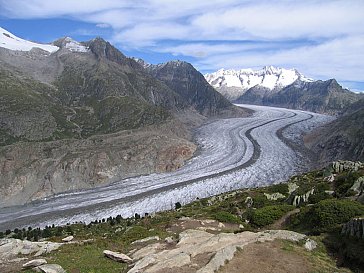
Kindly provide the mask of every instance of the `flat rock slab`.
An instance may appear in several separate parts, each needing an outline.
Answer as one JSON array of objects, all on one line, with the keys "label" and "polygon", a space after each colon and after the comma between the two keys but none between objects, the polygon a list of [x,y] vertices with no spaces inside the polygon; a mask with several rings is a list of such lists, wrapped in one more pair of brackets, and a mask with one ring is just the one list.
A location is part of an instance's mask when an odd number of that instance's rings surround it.
[{"label": "flat rock slab", "polygon": [[47,261],[44,259],[36,259],[29,261],[21,266],[25,269],[27,268],[31,268],[39,266],[46,264],[47,264]]},{"label": "flat rock slab", "polygon": [[67,273],[60,265],[56,264],[46,264],[34,268],[33,270],[36,272],[49,273]]},{"label": "flat rock slab", "polygon": [[4,261],[16,258],[19,254],[24,255],[30,255],[39,256],[48,253],[57,249],[62,245],[62,243],[46,242],[48,241],[38,242],[33,242],[26,240],[22,240],[10,238],[8,239],[0,239],[0,261]]},{"label": "flat rock slab", "polygon": [[133,259],[132,259],[128,256],[122,253],[110,251],[108,250],[104,250],[103,253],[105,256],[113,260],[118,262],[131,263],[133,262]]},{"label": "flat rock slab", "polygon": [[137,240],[131,243],[133,245],[135,244],[148,243],[152,241],[159,241],[160,239],[160,237],[158,236],[151,236],[153,237],[148,237],[143,239]]},{"label": "flat rock slab", "polygon": [[63,238],[62,241],[65,242],[69,242],[73,240],[74,238],[74,236],[70,236]]},{"label": "flat rock slab", "polygon": [[260,242],[272,241],[276,239],[281,239],[293,241],[299,241],[308,239],[305,235],[290,231],[284,230],[272,230],[254,233],[248,231],[236,234],[226,233],[213,234],[199,230],[187,230],[179,234],[179,241],[175,248],[171,249],[162,248],[161,244],[145,247],[130,255],[137,261],[134,267],[127,273],[132,273],[147,272],[151,273],[168,272],[173,272],[173,268],[184,268],[189,270],[196,265],[194,261],[203,255],[210,254],[213,256],[205,263],[194,269],[198,273],[214,273],[222,266],[233,258],[237,250],[241,249],[245,246],[253,243]]}]

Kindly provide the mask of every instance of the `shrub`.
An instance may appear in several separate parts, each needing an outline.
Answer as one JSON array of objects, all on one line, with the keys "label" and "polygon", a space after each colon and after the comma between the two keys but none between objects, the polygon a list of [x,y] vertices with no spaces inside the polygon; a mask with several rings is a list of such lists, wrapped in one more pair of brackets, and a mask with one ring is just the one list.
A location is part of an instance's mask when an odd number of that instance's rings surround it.
[{"label": "shrub", "polygon": [[364,214],[364,206],[359,203],[355,201],[349,200],[339,200],[333,199],[331,200],[325,200],[321,201],[316,205],[312,208],[311,215],[312,223],[317,227],[323,229],[328,229],[332,228],[337,225],[348,221],[355,216],[359,216]]},{"label": "shrub", "polygon": [[251,223],[256,226],[261,227],[271,224],[275,221],[282,217],[283,215],[293,209],[294,209],[294,206],[288,205],[276,205],[272,206],[268,206],[258,209],[254,210],[251,217]]},{"label": "shrub", "polygon": [[253,207],[256,208],[261,208],[267,206],[274,205],[278,203],[278,201],[270,200],[268,200],[266,196],[262,194],[257,194],[252,197],[253,201]]},{"label": "shrub", "polygon": [[287,195],[288,193],[288,184],[286,183],[279,183],[281,184],[277,184],[269,186],[268,191],[270,193],[276,193],[276,192],[280,193],[284,195]]},{"label": "shrub", "polygon": [[308,200],[310,204],[315,204],[323,200],[333,198],[332,195],[329,194],[325,192],[314,192],[314,194],[310,195]]},{"label": "shrub", "polygon": [[321,201],[308,209],[303,211],[299,214],[295,220],[295,227],[302,227],[315,233],[328,232],[332,231],[339,225],[348,221],[352,218],[356,216],[364,215],[364,206],[359,203],[359,202],[346,199],[342,200],[334,199],[327,199]]},{"label": "shrub", "polygon": [[233,223],[237,223],[237,224],[241,223],[241,219],[239,217],[228,212],[222,211],[218,212],[214,215],[215,220],[219,221],[220,222]]},{"label": "shrub", "polygon": [[181,208],[182,206],[180,202],[176,202],[175,205],[175,209],[177,210]]},{"label": "shrub", "polygon": [[346,196],[350,196],[351,195],[347,195],[347,193],[354,183],[360,176],[360,174],[358,173],[343,173],[336,178],[334,182],[335,192],[336,195],[340,197]]}]

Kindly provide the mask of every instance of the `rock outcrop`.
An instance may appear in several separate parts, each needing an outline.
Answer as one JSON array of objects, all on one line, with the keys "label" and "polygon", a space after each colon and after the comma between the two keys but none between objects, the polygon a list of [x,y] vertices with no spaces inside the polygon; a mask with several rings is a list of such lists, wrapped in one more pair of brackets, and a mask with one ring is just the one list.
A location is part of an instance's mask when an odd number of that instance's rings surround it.
[{"label": "rock outcrop", "polygon": [[362,239],[364,239],[364,218],[355,218],[351,220],[343,225],[341,233],[344,235],[356,237]]},{"label": "rock outcrop", "polygon": [[314,194],[315,189],[313,187],[312,189],[308,191],[304,194],[300,195],[295,195],[293,198],[293,200],[292,205],[297,206],[301,204],[301,203],[305,203],[308,202],[309,197],[313,194]]},{"label": "rock outcrop", "polygon": [[36,267],[46,264],[47,264],[47,261],[44,259],[35,259],[30,261],[29,261],[21,266],[24,268],[24,269]]},{"label": "rock outcrop", "polygon": [[335,173],[341,173],[344,171],[357,171],[364,166],[364,164],[358,161],[359,162],[347,161],[336,161],[332,163],[332,168]]},{"label": "rock outcrop", "polygon": [[236,234],[229,234],[225,233],[213,234],[204,231],[196,230],[187,230],[179,234],[179,242],[172,249],[170,245],[158,243],[150,245],[136,251],[131,254],[132,258],[137,260],[134,266],[128,273],[150,272],[173,272],[176,267],[182,270],[200,273],[214,273],[229,260],[233,259],[236,252],[240,249],[244,250],[244,246],[258,242],[273,241],[271,240],[280,239],[294,241],[299,241],[308,239],[305,235],[290,231],[282,230],[271,230],[257,233],[249,232],[244,232]]},{"label": "rock outcrop", "polygon": [[67,273],[60,265],[56,264],[45,264],[34,268],[33,270],[37,272],[46,273]]},{"label": "rock outcrop", "polygon": [[[2,271],[2,266],[12,265],[12,264],[21,262],[25,264],[23,264],[23,268],[30,268],[34,266],[38,268],[38,266],[46,263],[45,259],[37,259],[24,263],[28,258],[19,257],[19,255],[25,255],[29,258],[38,257],[49,253],[58,249],[63,243],[57,243],[45,241],[41,242],[33,242],[26,240],[22,240],[10,238],[8,239],[0,239],[0,271]],[[19,267],[22,265],[20,263]],[[40,272],[45,272],[44,270]],[[51,272],[50,270],[46,272]]]},{"label": "rock outcrop", "polygon": [[277,201],[275,200],[286,198],[286,196],[278,192],[270,194],[268,193],[264,193],[264,194],[268,200],[272,200]]}]

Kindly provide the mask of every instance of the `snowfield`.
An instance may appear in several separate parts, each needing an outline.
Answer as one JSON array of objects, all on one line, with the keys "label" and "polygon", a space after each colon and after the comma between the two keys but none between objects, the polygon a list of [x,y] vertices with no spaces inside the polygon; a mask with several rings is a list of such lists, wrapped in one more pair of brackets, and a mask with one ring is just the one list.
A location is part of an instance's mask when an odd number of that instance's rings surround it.
[{"label": "snowfield", "polygon": [[[300,144],[302,134],[332,120],[332,117],[303,111],[269,107],[246,105],[241,105],[256,111],[252,117],[244,118],[221,119],[207,124],[199,128],[196,133],[196,141],[200,148],[200,152],[183,167],[174,172],[130,178],[102,187],[70,193],[60,194],[47,200],[22,206],[0,209],[0,230],[10,228],[26,226],[41,226],[56,224],[61,225],[78,221],[89,222],[96,219],[101,219],[120,214],[124,217],[129,217],[137,213],[141,215],[174,208],[174,204],[178,202],[185,204],[195,200],[235,189],[261,186],[285,180],[294,174],[306,170],[307,166],[304,156],[300,150],[293,150],[290,145],[286,144],[288,140],[293,143]],[[279,138],[280,129],[285,140]]]}]

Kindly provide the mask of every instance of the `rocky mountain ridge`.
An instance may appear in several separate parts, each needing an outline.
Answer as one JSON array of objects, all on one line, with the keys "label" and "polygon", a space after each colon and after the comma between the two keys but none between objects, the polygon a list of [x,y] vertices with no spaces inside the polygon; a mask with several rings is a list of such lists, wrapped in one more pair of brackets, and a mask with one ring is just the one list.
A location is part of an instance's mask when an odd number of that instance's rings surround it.
[{"label": "rocky mountain ridge", "polygon": [[295,69],[286,69],[269,66],[257,71],[249,69],[243,69],[238,71],[232,70],[220,70],[214,73],[204,75],[207,81],[218,91],[231,101],[236,103],[240,103],[280,107],[304,110],[333,115],[338,115],[343,111],[351,104],[359,100],[362,96],[340,86],[335,79],[330,79],[325,81],[309,79]]},{"label": "rocky mountain ridge", "polygon": [[287,69],[271,66],[266,66],[259,70],[247,69],[236,70],[230,69],[221,69],[212,73],[208,73],[204,75],[206,79],[213,87],[230,100],[233,101],[237,99],[241,96],[248,90],[254,87],[259,88],[263,88],[274,92],[283,88],[291,84],[297,80],[304,82],[311,82],[315,80],[306,77],[295,69]]}]

